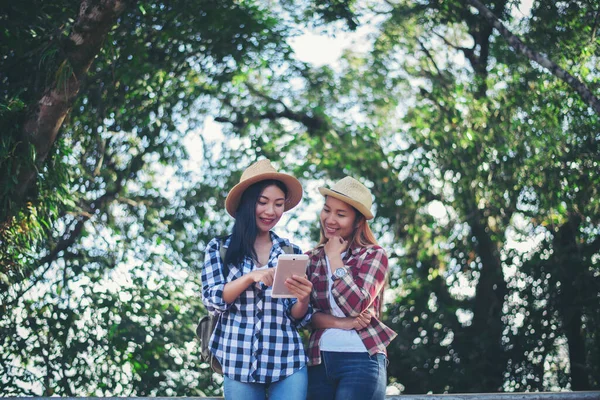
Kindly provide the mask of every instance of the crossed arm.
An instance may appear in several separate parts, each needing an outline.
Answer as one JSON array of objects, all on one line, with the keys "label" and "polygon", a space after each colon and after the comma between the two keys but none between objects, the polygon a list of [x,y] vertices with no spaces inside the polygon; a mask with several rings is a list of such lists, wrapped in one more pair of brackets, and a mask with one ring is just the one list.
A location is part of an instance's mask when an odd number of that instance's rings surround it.
[{"label": "crossed arm", "polygon": [[346,330],[351,330],[353,329],[358,331],[367,327],[373,315],[369,309],[362,311],[357,317],[339,317],[319,311],[314,313],[312,317],[312,326],[317,329],[325,329],[334,328]]}]

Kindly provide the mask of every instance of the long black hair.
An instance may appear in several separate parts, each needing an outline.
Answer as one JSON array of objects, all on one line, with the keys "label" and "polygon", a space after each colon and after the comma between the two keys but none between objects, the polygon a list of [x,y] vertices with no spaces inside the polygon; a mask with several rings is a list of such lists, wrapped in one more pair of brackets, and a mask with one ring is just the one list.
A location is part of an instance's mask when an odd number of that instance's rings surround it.
[{"label": "long black hair", "polygon": [[235,214],[235,221],[231,236],[231,240],[225,256],[224,265],[226,277],[228,275],[228,264],[240,265],[246,256],[250,256],[255,259],[258,258],[254,247],[254,243],[258,234],[256,222],[256,204],[263,190],[270,185],[274,185],[283,191],[287,200],[288,191],[286,186],[281,181],[275,180],[264,180],[256,183],[248,187],[243,193],[238,207]]}]

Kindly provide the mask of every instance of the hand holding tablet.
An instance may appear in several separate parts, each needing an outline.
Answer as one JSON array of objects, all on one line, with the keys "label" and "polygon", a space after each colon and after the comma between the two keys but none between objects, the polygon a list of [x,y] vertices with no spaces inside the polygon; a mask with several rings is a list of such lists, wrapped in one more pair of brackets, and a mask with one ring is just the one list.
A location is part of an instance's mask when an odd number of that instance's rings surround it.
[{"label": "hand holding tablet", "polygon": [[271,297],[276,298],[295,298],[296,296],[290,292],[285,285],[285,281],[293,275],[304,277],[306,274],[306,268],[308,264],[308,255],[304,254],[284,254],[279,256],[278,263],[275,273]]}]

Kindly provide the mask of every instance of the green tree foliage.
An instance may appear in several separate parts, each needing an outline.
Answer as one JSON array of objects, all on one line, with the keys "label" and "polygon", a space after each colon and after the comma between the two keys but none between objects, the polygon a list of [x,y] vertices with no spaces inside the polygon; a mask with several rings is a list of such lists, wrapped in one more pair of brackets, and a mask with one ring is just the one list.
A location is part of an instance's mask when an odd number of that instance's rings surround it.
[{"label": "green tree foliage", "polygon": [[[231,128],[249,132],[264,151],[284,146],[291,132],[305,132],[294,139],[296,152],[309,161],[296,172],[307,177],[354,175],[367,180],[377,197],[377,229],[390,242],[397,268],[391,279],[399,297],[388,307],[390,321],[400,334],[390,347],[390,375],[410,392],[482,392],[504,390],[548,390],[563,387],[579,390],[598,388],[595,301],[598,291],[598,115],[560,79],[517,54],[477,11],[461,2],[406,2],[373,5],[380,20],[372,52],[366,56],[347,53],[339,72],[326,68],[316,70],[299,66],[275,75],[250,77],[235,98],[244,98],[245,106],[230,102]],[[527,19],[515,19],[517,2],[487,2],[487,6],[533,49],[542,49],[549,57],[592,89],[597,86],[597,47],[595,28],[596,10],[588,3],[535,3]],[[261,143],[261,131],[279,132],[280,142]],[[367,14],[374,10],[353,10],[353,2],[345,2],[348,11]],[[565,56],[559,45],[574,51]],[[584,37],[585,51],[579,51]],[[546,308],[554,303],[553,314]],[[552,21],[561,20],[559,29]]]},{"label": "green tree foliage", "polygon": [[[598,258],[598,115],[562,82],[518,56],[507,45],[475,11],[461,2],[442,2],[394,2],[376,9],[384,18],[372,54],[348,66],[371,65],[370,71],[360,70],[351,81],[366,85],[360,103],[383,104],[396,87],[406,92],[394,102],[407,108],[394,135],[397,146],[385,145],[383,161],[376,150],[391,134],[383,132],[375,145],[362,145],[383,168],[369,164],[345,168],[374,182],[379,216],[402,244],[399,252],[398,299],[388,310],[399,336],[392,345],[390,371],[410,392],[536,390],[568,386],[579,391],[599,387],[596,366],[598,314],[594,305],[599,287]],[[524,33],[533,48],[543,48],[556,62],[594,89],[598,78],[588,72],[598,70],[598,43],[594,31],[597,12],[588,2],[559,3],[535,2],[530,17],[514,27]],[[390,113],[365,112],[372,133],[396,116],[397,108]],[[500,19],[512,23],[512,3],[499,1],[487,3]],[[515,250],[516,231],[519,239],[532,242],[538,234],[546,238],[527,253]],[[559,365],[568,353],[571,373],[566,376]],[[443,207],[442,217],[432,218],[431,207]],[[565,41],[565,49],[572,49],[568,56],[555,44]],[[553,362],[550,380],[544,362]],[[391,77],[399,77],[399,83],[390,85]],[[550,29],[557,40],[547,40]],[[559,29],[550,21],[561,20]],[[546,305],[554,304],[552,316]],[[585,50],[578,48],[583,39]]]},{"label": "green tree foliage", "polygon": [[[89,71],[86,82],[25,204],[2,228],[0,383],[3,393],[18,395],[194,395],[219,392],[218,382],[211,382],[206,365],[199,365],[192,334],[194,323],[204,311],[200,304],[198,274],[207,238],[225,232],[231,220],[222,211],[226,191],[239,177],[239,170],[260,156],[267,156],[311,186],[349,174],[363,180],[373,190],[377,217],[372,226],[391,256],[392,270],[386,320],[399,334],[389,349],[389,380],[403,385],[408,393],[596,389],[600,386],[598,294],[600,290],[598,172],[599,116],[563,81],[515,51],[474,8],[459,0],[367,2],[342,1],[222,2],[204,1],[182,4],[154,2],[131,5],[118,19]],[[77,7],[69,2],[36,7],[28,1],[13,5],[2,16],[5,26],[0,68],[3,84],[0,115],[3,133],[1,168],[14,165],[15,141],[27,109],[59,67],[51,61],[61,54],[57,38],[68,34]],[[543,53],[598,94],[597,11],[590,2],[535,2],[523,18],[518,18],[519,1],[485,1],[485,5],[530,48]],[[372,27],[372,49],[367,53],[346,52],[338,66],[316,68],[293,59],[285,41],[299,29],[289,21],[326,30]],[[188,154],[189,131],[196,135],[208,115],[221,126],[226,143],[220,146],[201,134],[199,154]],[[298,223],[297,236],[317,240],[316,222],[312,219]],[[10,198],[10,184],[3,186],[3,212]],[[317,192],[308,192],[305,204],[319,203]],[[17,156],[19,162],[33,162],[36,153]],[[13,170],[1,178],[14,179]]]},{"label": "green tree foliage", "polygon": [[[10,213],[19,164],[35,162],[35,152],[27,156],[16,153],[29,104],[35,103],[61,67],[61,37],[67,36],[77,15],[79,4],[26,1],[3,7],[2,76],[2,213],[4,217],[1,231],[0,310],[0,384],[3,394],[51,395],[193,395],[219,393],[220,387],[210,381],[208,365],[200,365],[193,337],[194,327],[204,310],[200,307],[198,273],[203,257],[203,246],[209,237],[223,232],[228,222],[222,211],[223,189],[230,174],[219,177],[203,176],[203,169],[193,171],[182,139],[202,122],[208,110],[218,109],[212,97],[233,83],[243,70],[261,67],[264,56],[274,61],[288,53],[275,18],[264,4],[212,1],[188,3],[146,2],[130,7],[119,17],[88,72],[83,86],[48,158],[41,164],[37,181],[18,213]],[[206,168],[215,156],[207,142],[199,148],[206,160],[196,166]]]}]

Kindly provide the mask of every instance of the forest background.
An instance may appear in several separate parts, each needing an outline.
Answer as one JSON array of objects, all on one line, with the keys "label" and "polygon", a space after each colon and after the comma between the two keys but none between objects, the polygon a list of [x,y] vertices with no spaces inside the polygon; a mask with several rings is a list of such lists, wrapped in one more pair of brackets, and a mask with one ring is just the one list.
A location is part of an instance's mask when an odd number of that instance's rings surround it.
[{"label": "forest background", "polygon": [[[384,321],[400,334],[389,347],[389,384],[408,393],[587,390],[600,389],[600,168],[599,43],[600,5],[599,1],[421,0],[344,1],[256,0],[137,1],[131,0],[2,1],[0,12],[0,396],[189,396],[221,394],[219,382],[199,360],[193,327],[205,312],[200,300],[199,275],[206,241],[227,231],[233,222],[222,207],[227,192],[248,164],[264,156],[305,183],[305,200],[284,222],[279,230],[308,249],[318,240],[317,215],[322,199],[314,188],[349,174],[368,184],[374,194],[376,214],[372,227],[389,254],[391,269]],[[290,44],[309,30],[325,37],[361,32],[362,41],[346,49],[334,65],[303,62]]]}]

